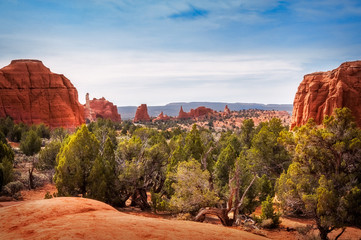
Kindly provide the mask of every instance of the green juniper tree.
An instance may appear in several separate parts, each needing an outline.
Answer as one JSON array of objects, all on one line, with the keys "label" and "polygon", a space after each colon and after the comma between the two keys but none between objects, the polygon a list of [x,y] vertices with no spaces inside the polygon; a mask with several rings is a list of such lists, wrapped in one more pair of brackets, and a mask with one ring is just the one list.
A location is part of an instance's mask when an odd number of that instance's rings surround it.
[{"label": "green juniper tree", "polygon": [[293,161],[287,172],[282,173],[277,184],[277,194],[285,210],[296,208],[299,213],[303,213],[312,216],[315,220],[320,233],[321,239],[326,240],[330,232],[336,229],[342,228],[341,232],[336,239],[344,232],[346,226],[351,225],[361,226],[361,131],[354,122],[350,110],[345,108],[335,110],[334,116],[326,117],[323,123],[323,128],[317,127],[313,121],[309,121],[306,125],[295,129],[293,133],[284,134],[284,142],[293,153]]},{"label": "green juniper tree", "polygon": [[99,143],[95,136],[91,133],[84,124],[77,132],[66,140],[59,153],[57,156],[57,165],[54,179],[59,195],[66,196],[75,196],[79,194],[86,196],[88,184],[89,184],[88,179],[95,160],[99,154]]},{"label": "green juniper tree", "polygon": [[[0,143],[0,190],[1,192],[2,186],[4,186],[13,180],[13,171],[14,153],[10,146],[8,145],[6,140],[5,138],[1,138]],[[0,137],[3,136],[1,132],[0,133]]]}]

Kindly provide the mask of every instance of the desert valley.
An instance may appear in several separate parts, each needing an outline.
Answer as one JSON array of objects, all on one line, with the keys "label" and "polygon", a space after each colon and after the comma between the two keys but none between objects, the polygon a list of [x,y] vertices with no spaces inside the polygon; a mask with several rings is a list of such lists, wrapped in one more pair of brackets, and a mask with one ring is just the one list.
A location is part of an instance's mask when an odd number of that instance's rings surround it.
[{"label": "desert valley", "polygon": [[[186,112],[181,105],[178,116],[168,116],[162,112],[157,116],[149,116],[146,103],[139,106],[132,120],[122,120],[116,106],[104,98],[90,100],[87,93],[85,105],[79,103],[77,90],[65,75],[53,73],[38,60],[15,60],[0,70],[1,164],[1,178],[0,217],[5,220],[1,226],[0,239],[67,239],[71,238],[94,239],[270,239],[307,239],[321,232],[326,223],[320,223],[322,218],[334,218],[344,222],[338,227],[339,222],[328,222],[329,226],[325,231],[327,238],[340,235],[342,239],[358,239],[361,233],[358,227],[360,210],[351,206],[359,206],[358,189],[360,182],[353,180],[351,191],[334,187],[334,191],[349,199],[350,211],[341,199],[323,203],[326,208],[331,204],[344,208],[343,213],[319,212],[315,215],[308,210],[310,203],[289,191],[295,186],[300,195],[307,193],[297,187],[297,175],[293,173],[302,162],[297,159],[305,154],[316,162],[323,158],[322,152],[316,155],[308,150],[311,145],[328,154],[319,144],[331,147],[340,156],[348,156],[346,162],[339,165],[341,173],[333,172],[320,162],[317,170],[331,175],[333,179],[338,179],[336,174],[349,174],[358,179],[361,153],[359,128],[361,92],[361,61],[343,63],[338,69],[327,72],[306,75],[300,85],[294,101],[292,117],[288,111],[253,109],[231,111],[226,104],[223,111],[217,111],[201,106]],[[332,140],[322,137],[317,140],[317,134],[307,131],[328,131]],[[339,149],[332,141],[342,141],[348,147]],[[305,136],[314,134],[314,140],[301,140]],[[304,170],[309,179],[318,176]],[[318,193],[320,186],[313,197],[324,197]],[[293,151],[296,146],[302,154]],[[346,214],[347,218],[341,218],[340,214]],[[334,158],[330,155],[331,166]]]},{"label": "desert valley", "polygon": [[170,239],[321,240],[361,240],[361,0],[301,0],[295,1],[273,0],[180,0],[174,1],[132,0],[0,0],[0,240],[35,239],[127,239]]}]

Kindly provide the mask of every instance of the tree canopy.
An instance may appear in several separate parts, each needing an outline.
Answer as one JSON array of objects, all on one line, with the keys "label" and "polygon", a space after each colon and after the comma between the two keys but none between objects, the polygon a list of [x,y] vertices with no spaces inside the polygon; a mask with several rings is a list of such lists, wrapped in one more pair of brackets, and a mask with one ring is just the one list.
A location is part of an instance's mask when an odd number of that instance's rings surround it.
[{"label": "tree canopy", "polygon": [[341,109],[336,109],[334,116],[326,117],[323,123],[323,128],[316,126],[314,122],[310,121],[304,126],[297,128],[286,136],[286,145],[293,150],[293,161],[287,172],[282,173],[277,184],[277,193],[285,210],[296,210],[300,213],[308,214],[315,219],[322,239],[328,239],[327,234],[335,229],[351,225],[361,226],[361,220],[359,216],[361,215],[361,130],[356,127],[349,109],[345,108]]}]

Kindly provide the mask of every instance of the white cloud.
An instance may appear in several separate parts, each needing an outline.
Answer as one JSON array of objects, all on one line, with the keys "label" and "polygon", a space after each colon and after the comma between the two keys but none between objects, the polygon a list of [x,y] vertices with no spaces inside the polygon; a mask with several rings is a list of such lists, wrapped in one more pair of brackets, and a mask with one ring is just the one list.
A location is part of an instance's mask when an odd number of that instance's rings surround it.
[{"label": "white cloud", "polygon": [[[176,100],[181,101],[214,101],[223,99],[223,101],[246,101],[251,97],[255,102],[257,97],[259,102],[276,103],[272,100],[283,103],[292,102],[287,93],[279,93],[276,98],[269,96],[274,89],[284,85],[282,79],[298,79],[302,69],[300,63],[292,61],[287,57],[280,58],[275,56],[208,53],[184,53],[154,52],[150,53],[138,52],[120,52],[72,53],[68,52],[61,55],[50,57],[43,59],[44,64],[54,72],[63,74],[71,80],[78,90],[82,103],[86,92],[90,93],[91,97],[100,97],[104,96],[118,105],[137,105],[141,103],[146,103],[150,105],[163,104]],[[269,94],[258,95],[259,87],[269,89]]]}]

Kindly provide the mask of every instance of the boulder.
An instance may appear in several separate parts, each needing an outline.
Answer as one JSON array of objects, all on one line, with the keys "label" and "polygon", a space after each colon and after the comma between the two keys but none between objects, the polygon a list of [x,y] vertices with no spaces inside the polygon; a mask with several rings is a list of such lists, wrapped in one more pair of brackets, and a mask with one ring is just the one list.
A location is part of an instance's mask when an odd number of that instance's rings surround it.
[{"label": "boulder", "polygon": [[294,101],[291,128],[305,124],[310,118],[313,118],[317,124],[321,124],[326,115],[331,116],[335,108],[339,108],[346,107],[350,109],[355,118],[357,125],[361,128],[361,61],[354,61],[352,62],[346,62],[342,64],[337,68],[331,71],[325,72],[318,72],[306,75],[298,88]]},{"label": "boulder", "polygon": [[27,124],[38,124],[43,123],[52,128],[59,127],[74,128],[85,122],[84,117],[84,107],[78,102],[78,93],[76,89],[69,80],[63,75],[53,73],[38,60],[14,60],[8,65],[0,70],[0,118],[10,116],[16,123],[23,122]]}]

